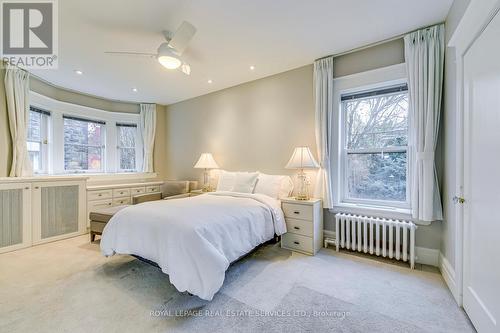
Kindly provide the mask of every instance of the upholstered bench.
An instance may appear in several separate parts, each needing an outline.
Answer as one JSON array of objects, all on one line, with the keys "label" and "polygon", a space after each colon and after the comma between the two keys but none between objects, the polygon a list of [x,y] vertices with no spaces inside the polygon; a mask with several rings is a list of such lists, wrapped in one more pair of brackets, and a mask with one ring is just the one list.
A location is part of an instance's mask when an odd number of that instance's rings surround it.
[{"label": "upholstered bench", "polygon": [[124,208],[128,207],[130,205],[121,205],[123,206],[118,206],[102,209],[92,212],[91,211],[89,215],[90,223],[90,239],[92,243],[95,239],[95,235],[101,235],[104,228],[107,223],[116,213]]}]

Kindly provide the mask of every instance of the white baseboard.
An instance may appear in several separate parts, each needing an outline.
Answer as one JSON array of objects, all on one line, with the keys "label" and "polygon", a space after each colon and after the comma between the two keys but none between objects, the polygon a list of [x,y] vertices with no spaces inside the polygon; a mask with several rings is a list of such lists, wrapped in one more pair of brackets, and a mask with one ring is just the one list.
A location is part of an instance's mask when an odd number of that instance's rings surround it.
[{"label": "white baseboard", "polygon": [[[439,257],[440,251],[436,249],[432,249],[421,247],[415,247],[416,263],[424,264],[436,267],[439,267]],[[333,231],[327,230],[323,230],[324,237],[335,239],[336,233]]]},{"label": "white baseboard", "polygon": [[458,293],[458,289],[456,284],[455,275],[455,271],[445,256],[440,252],[439,255],[439,269],[444,279],[454,298],[459,305],[460,303],[460,298]]}]

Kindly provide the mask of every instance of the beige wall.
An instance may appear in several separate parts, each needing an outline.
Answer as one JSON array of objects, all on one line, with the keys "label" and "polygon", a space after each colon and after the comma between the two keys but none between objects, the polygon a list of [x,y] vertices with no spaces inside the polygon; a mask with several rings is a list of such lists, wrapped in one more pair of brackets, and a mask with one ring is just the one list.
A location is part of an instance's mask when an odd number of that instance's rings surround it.
[{"label": "beige wall", "polygon": [[358,73],[366,71],[398,64],[405,62],[404,55],[404,43],[403,38],[398,38],[398,39],[355,52],[340,56],[335,58],[334,67],[334,76],[338,77]]},{"label": "beige wall", "polygon": [[230,170],[258,170],[271,173],[289,173],[284,167],[291,155],[294,147],[303,145],[309,146],[315,154],[313,90],[312,79],[312,65],[303,67],[175,104],[167,106],[166,129],[167,178],[176,179],[198,179],[202,171],[193,169],[194,164],[202,152],[211,152],[222,169]]}]

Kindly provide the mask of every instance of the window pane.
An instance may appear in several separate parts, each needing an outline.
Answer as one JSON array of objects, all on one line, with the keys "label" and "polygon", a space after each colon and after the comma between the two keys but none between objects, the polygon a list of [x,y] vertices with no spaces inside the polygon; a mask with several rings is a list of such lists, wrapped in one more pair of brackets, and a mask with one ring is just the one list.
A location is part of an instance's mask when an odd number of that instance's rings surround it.
[{"label": "window pane", "polygon": [[407,146],[408,116],[408,96],[407,92],[393,94],[376,96],[353,100],[342,101],[346,117],[346,147],[350,149],[379,148],[401,146]]},{"label": "window pane", "polygon": [[121,148],[120,151],[120,169],[125,170],[135,170],[136,168],[135,153],[135,149],[133,148]]},{"label": "window pane", "polygon": [[29,113],[28,135],[28,139],[32,141],[41,141],[41,119],[42,115],[40,113],[31,111]]},{"label": "window pane", "polygon": [[348,154],[347,169],[348,197],[352,199],[365,199],[395,201],[406,202],[407,158],[407,152],[395,152],[397,153],[357,154]]},{"label": "window pane", "polygon": [[101,171],[102,167],[102,148],[95,147],[91,147],[80,145],[65,145],[65,169],[68,170],[79,171],[77,170],[86,171]]},{"label": "window pane", "polygon": [[105,125],[89,121],[79,120],[64,118],[64,160],[65,170],[80,171],[102,171],[103,167],[103,142]]},{"label": "window pane", "polygon": [[30,160],[32,164],[33,168],[33,171],[39,171],[41,168],[41,164],[40,151],[28,151]]},{"label": "window pane", "polygon": [[137,127],[132,127],[118,126],[119,144],[120,147],[135,148],[135,139],[137,131]]}]

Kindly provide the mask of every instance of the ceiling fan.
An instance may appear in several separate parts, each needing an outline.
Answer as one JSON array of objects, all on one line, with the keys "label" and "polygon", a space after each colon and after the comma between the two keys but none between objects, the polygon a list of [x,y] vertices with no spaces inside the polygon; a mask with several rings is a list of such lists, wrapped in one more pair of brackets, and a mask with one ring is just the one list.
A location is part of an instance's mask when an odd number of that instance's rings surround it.
[{"label": "ceiling fan", "polygon": [[196,28],[190,23],[184,20],[175,33],[168,31],[162,31],[166,41],[159,46],[156,54],[150,53],[131,52],[113,51],[105,51],[106,54],[140,56],[146,56],[154,58],[163,66],[168,69],[180,69],[185,75],[190,75],[191,70],[190,65],[183,61],[181,57],[188,45],[188,44],[196,32]]}]

